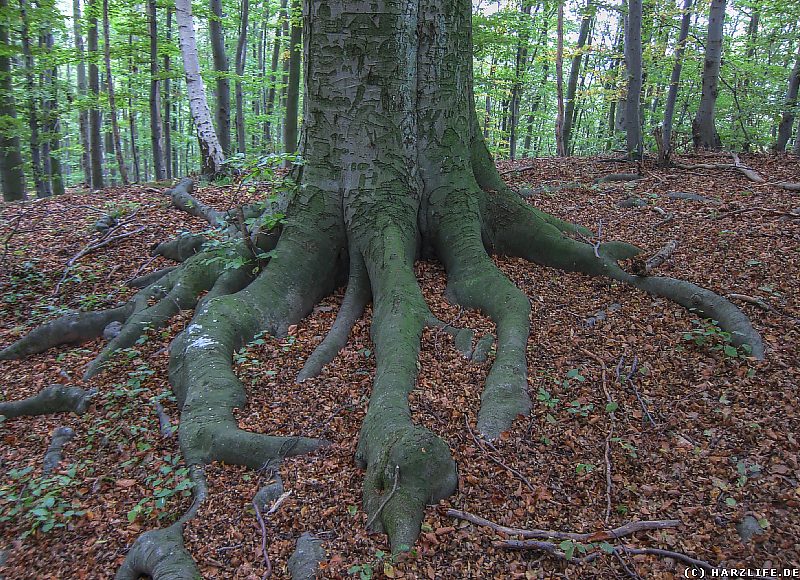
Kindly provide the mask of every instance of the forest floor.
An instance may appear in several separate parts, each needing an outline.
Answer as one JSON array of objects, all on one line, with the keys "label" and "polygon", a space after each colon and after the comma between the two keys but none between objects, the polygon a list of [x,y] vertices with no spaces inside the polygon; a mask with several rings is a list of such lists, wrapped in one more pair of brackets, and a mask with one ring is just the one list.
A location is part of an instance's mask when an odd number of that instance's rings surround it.
[{"label": "forest floor", "polygon": [[[491,448],[471,435],[489,365],[464,361],[447,334],[428,329],[424,332],[419,385],[410,398],[414,419],[447,440],[460,468],[458,493],[428,510],[416,551],[399,562],[390,557],[384,535],[367,533],[360,503],[363,474],[352,460],[374,375],[369,312],[356,326],[344,351],[315,379],[296,386],[293,378],[334,321],[343,290],[328,298],[283,339],[262,337],[236,356],[238,374],[248,390],[249,404],[238,412],[241,427],[260,432],[325,437],[334,444],[316,453],[286,460],[280,470],[289,498],[266,520],[268,552],[277,579],[286,577],[286,563],[301,532],[310,530],[325,541],[324,577],[457,578],[614,578],[626,575],[621,560],[609,555],[579,567],[533,551],[510,551],[492,545],[503,535],[448,516],[445,508],[461,509],[511,527],[597,532],[637,519],[680,519],[677,529],[639,533],[625,544],[678,551],[724,567],[800,568],[800,218],[800,195],[769,185],[778,181],[800,181],[796,157],[742,156],[742,161],[762,173],[768,184],[754,184],[734,170],[658,169],[645,162],[643,180],[592,184],[601,175],[631,171],[634,167],[593,158],[531,159],[499,164],[512,186],[551,189],[529,198],[537,207],[596,230],[602,220],[602,238],[630,241],[653,254],[673,238],[679,247],[658,273],[688,279],[723,294],[737,293],[763,301],[769,309],[738,301],[765,339],[767,360],[759,363],[729,347],[719,330],[674,304],[613,282],[544,268],[515,259],[497,258],[498,266],[529,295],[532,306],[528,360],[533,411]],[[159,400],[175,425],[179,416],[167,382],[168,340],[189,323],[192,312],[184,312],[166,329],[152,333],[91,383],[99,390],[86,414],[8,419],[0,423],[0,550],[6,550],[0,578],[109,578],[120,565],[130,544],[145,530],[169,524],[189,506],[188,484],[175,437],[162,437],[153,404]],[[5,346],[39,324],[71,309],[97,309],[113,305],[133,294],[124,282],[168,263],[147,258],[149,247],[182,231],[202,231],[206,224],[170,207],[161,186],[129,186],[0,207],[1,294],[0,345]],[[263,576],[262,536],[251,501],[266,475],[240,467],[215,464],[208,467],[209,498],[185,532],[186,544],[206,578],[258,578]],[[54,349],[24,360],[0,362],[0,400],[24,398],[53,383],[77,383],[100,343]],[[480,312],[462,311],[445,300],[445,273],[438,263],[419,262],[416,275],[436,316],[486,333],[494,327]],[[98,236],[91,227],[101,213],[122,214],[125,231],[143,230],[75,261],[56,296],[52,295],[68,261]],[[656,556],[624,556],[625,567],[646,578],[683,577],[683,564]],[[54,476],[42,478],[42,458],[53,430],[63,424],[76,431]],[[230,206],[235,186],[199,188],[197,196],[220,209]],[[744,543],[735,526],[749,516],[761,533]],[[690,192],[713,198],[706,202],[671,199],[668,192]],[[727,157],[682,157],[683,163],[731,162]],[[630,195],[645,200],[642,207],[618,207]],[[674,218],[664,224],[656,205]]]}]

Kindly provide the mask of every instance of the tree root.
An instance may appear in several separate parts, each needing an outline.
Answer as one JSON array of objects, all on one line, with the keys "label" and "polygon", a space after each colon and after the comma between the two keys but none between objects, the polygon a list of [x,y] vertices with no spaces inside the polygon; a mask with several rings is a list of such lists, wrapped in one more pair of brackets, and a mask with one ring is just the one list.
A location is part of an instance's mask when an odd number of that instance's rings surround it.
[{"label": "tree root", "polygon": [[371,296],[368,276],[361,256],[356,253],[352,253],[348,285],[340,308],[333,326],[320,344],[309,357],[296,379],[297,384],[311,378],[318,376],[325,365],[332,361],[346,344],[353,327],[363,313],[365,307]]},{"label": "tree root", "polygon": [[106,326],[112,322],[124,322],[132,312],[134,308],[133,301],[122,306],[104,311],[81,313],[72,313],[38,327],[22,338],[0,351],[0,360],[8,360],[20,358],[43,352],[52,347],[64,344],[78,344],[101,336]]},{"label": "tree root", "polygon": [[52,433],[51,441],[44,455],[42,472],[46,475],[51,473],[60,463],[62,459],[62,452],[63,448],[75,435],[73,429],[65,426],[56,428]]},{"label": "tree root", "polygon": [[320,568],[320,563],[326,559],[326,553],[321,541],[308,532],[304,532],[297,540],[296,547],[288,562],[288,569],[292,580],[311,580],[315,579]]},{"label": "tree root", "polygon": [[68,412],[74,412],[80,415],[86,411],[91,398],[97,391],[93,389],[87,391],[79,387],[57,384],[46,387],[36,395],[20,400],[0,403],[0,414],[10,418],[22,416],[30,416]]},{"label": "tree root", "polygon": [[194,484],[193,493],[193,503],[184,515],[169,527],[146,532],[139,536],[130,549],[124,562],[116,574],[116,580],[137,580],[144,574],[156,580],[196,580],[202,577],[192,557],[185,548],[183,536],[183,528],[197,513],[207,495],[207,486],[203,467],[193,466],[190,469],[190,478]]},{"label": "tree root", "polygon": [[610,174],[594,179],[593,184],[598,184],[614,182],[623,182],[641,180],[645,178],[643,175],[637,174],[624,173],[622,174]]},{"label": "tree root", "polygon": [[472,354],[472,362],[479,364],[485,363],[488,358],[489,353],[494,343],[494,337],[490,334],[486,334],[479,339]]},{"label": "tree root", "polygon": [[170,266],[155,271],[132,279],[125,284],[128,286],[134,288],[142,289],[155,283],[162,279],[165,276],[176,269],[176,266]]},{"label": "tree root", "polygon": [[762,360],[765,355],[763,341],[745,314],[729,301],[718,294],[689,282],[668,277],[636,276],[623,271],[616,262],[637,257],[641,250],[632,245],[616,242],[601,244],[597,256],[592,246],[563,237],[553,228],[543,224],[524,202],[512,196],[487,194],[484,199],[485,207],[492,219],[487,221],[495,226],[485,234],[493,251],[528,259],[535,262],[569,271],[577,271],[596,276],[604,276],[627,283],[651,294],[671,300],[704,317],[717,321],[720,327],[731,334],[731,342],[737,346],[748,345],[754,358]]},{"label": "tree root", "polygon": [[200,234],[183,234],[173,239],[157,244],[150,249],[150,256],[162,256],[170,260],[181,263],[200,252],[202,247],[208,240],[207,236]]}]

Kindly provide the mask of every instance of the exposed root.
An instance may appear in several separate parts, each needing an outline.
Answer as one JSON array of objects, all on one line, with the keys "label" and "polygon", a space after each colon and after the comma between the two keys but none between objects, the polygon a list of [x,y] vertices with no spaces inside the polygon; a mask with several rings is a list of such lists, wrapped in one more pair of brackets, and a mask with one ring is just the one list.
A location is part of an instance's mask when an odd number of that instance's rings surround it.
[{"label": "exposed root", "polygon": [[308,532],[304,532],[297,540],[296,547],[288,562],[288,569],[292,580],[312,580],[317,578],[317,574],[320,569],[320,563],[326,559],[326,553],[321,541]]},{"label": "exposed root", "polygon": [[371,296],[369,278],[360,254],[354,251],[351,255],[348,285],[340,308],[333,326],[320,344],[309,357],[296,379],[297,384],[319,375],[325,365],[332,361],[346,344],[353,326],[361,316]]},{"label": "exposed root", "polygon": [[56,428],[52,433],[51,441],[44,455],[42,472],[46,475],[50,473],[59,465],[62,460],[62,454],[63,448],[75,435],[73,429],[65,426]]},{"label": "exposed root", "polygon": [[638,174],[622,173],[624,174],[610,174],[594,179],[593,183],[598,184],[614,182],[625,182],[632,181],[641,180],[645,178],[645,176]]},{"label": "exposed root", "polygon": [[207,486],[203,468],[193,465],[190,469],[190,477],[194,485],[193,491],[194,497],[192,505],[182,517],[169,527],[162,529],[148,531],[139,536],[130,549],[125,560],[116,575],[116,580],[137,580],[144,574],[156,580],[196,580],[202,577],[192,557],[185,548],[183,536],[183,528],[197,513],[207,494]]},{"label": "exposed root", "polygon": [[606,276],[632,285],[651,294],[669,299],[700,315],[717,321],[722,329],[730,333],[732,342],[735,346],[748,345],[754,358],[761,360],[765,355],[763,341],[746,316],[732,303],[718,294],[689,282],[667,277],[636,276],[623,271],[616,262],[636,257],[641,251],[633,245],[615,242],[600,245],[599,258],[595,256],[593,246],[560,236],[553,228],[548,229],[522,201],[510,196],[486,194],[485,199],[486,209],[491,217],[490,221],[494,226],[486,235],[494,251],[525,258],[541,264],[598,276]]},{"label": "exposed root", "polygon": [[165,192],[171,199],[173,206],[188,213],[193,216],[198,217],[206,221],[213,227],[222,227],[226,225],[226,214],[216,210],[205,204],[193,196],[194,181],[190,178],[183,178],[175,187]]},{"label": "exposed root", "polygon": [[160,403],[156,402],[154,406],[159,422],[159,430],[163,438],[169,438],[176,434],[169,417]]},{"label": "exposed root", "polygon": [[203,244],[207,242],[208,238],[204,235],[200,234],[183,234],[171,240],[163,242],[152,247],[150,251],[150,256],[162,256],[176,262],[183,262],[201,251]]},{"label": "exposed root", "polygon": [[427,326],[433,327],[448,334],[453,337],[455,346],[465,359],[470,360],[473,352],[472,345],[474,338],[474,330],[467,328],[461,328],[445,322],[431,315],[428,319]]},{"label": "exposed root", "polygon": [[[504,431],[508,430],[516,417],[527,414],[532,407],[527,388],[527,363],[526,359],[530,308],[529,299],[496,266],[487,254],[481,238],[480,223],[475,186],[474,190],[457,190],[432,197],[432,213],[438,221],[433,224],[437,233],[435,241],[437,252],[444,264],[448,275],[448,291],[458,303],[466,307],[478,308],[487,313],[497,325],[497,342],[496,357],[482,394],[478,423],[478,432],[490,439],[497,438]],[[473,217],[465,222],[464,217]]]},{"label": "exposed root", "polygon": [[477,364],[481,364],[487,361],[490,351],[494,344],[494,337],[490,334],[486,334],[479,339],[473,351],[471,361]]},{"label": "exposed root", "polygon": [[10,418],[22,416],[30,416],[68,412],[74,412],[79,415],[85,412],[91,398],[95,393],[94,389],[88,391],[79,387],[56,384],[44,388],[36,395],[21,400],[0,403],[0,414]]},{"label": "exposed root", "polygon": [[0,360],[8,360],[20,358],[43,352],[52,347],[64,344],[76,344],[97,338],[102,335],[103,331],[108,324],[115,321],[122,322],[131,314],[134,308],[134,303],[130,302],[122,306],[104,311],[69,314],[58,319],[38,327],[11,345],[0,351]]},{"label": "exposed root", "polygon": [[127,286],[134,288],[142,289],[155,283],[168,274],[176,269],[176,266],[169,266],[135,278],[126,283]]}]

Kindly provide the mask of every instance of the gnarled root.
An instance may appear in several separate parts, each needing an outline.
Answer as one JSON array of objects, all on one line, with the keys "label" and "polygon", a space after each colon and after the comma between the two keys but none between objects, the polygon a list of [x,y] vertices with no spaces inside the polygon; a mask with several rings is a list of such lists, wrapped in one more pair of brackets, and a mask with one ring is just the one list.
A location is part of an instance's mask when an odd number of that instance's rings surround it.
[{"label": "gnarled root", "polygon": [[43,461],[43,474],[48,475],[58,466],[62,459],[62,454],[63,448],[75,435],[73,429],[65,426],[56,428],[52,433],[51,441],[45,453]]},{"label": "gnarled root", "polygon": [[191,507],[180,519],[167,528],[148,531],[139,536],[130,549],[124,562],[116,574],[116,580],[136,580],[142,575],[147,575],[156,580],[196,580],[202,577],[192,557],[185,548],[183,536],[183,528],[195,515],[204,501],[207,494],[207,486],[203,469],[194,465],[190,470],[190,477],[194,485],[193,491],[194,497]]},{"label": "gnarled root", "polygon": [[87,391],[79,387],[56,384],[44,388],[37,394],[22,400],[0,403],[0,414],[10,418],[22,416],[30,416],[68,412],[74,412],[80,415],[86,412],[90,399],[96,391],[92,389]]},{"label": "gnarled root", "polygon": [[485,237],[490,240],[490,247],[493,251],[525,258],[541,264],[598,276],[604,276],[625,282],[654,295],[666,298],[700,314],[717,321],[722,329],[730,333],[733,345],[749,345],[753,357],[760,360],[765,356],[763,341],[746,316],[732,303],[718,294],[689,282],[666,277],[634,276],[621,269],[617,262],[634,257],[642,251],[629,244],[614,242],[594,246],[563,237],[557,230],[542,222],[529,206],[511,196],[500,193],[488,193],[484,195],[485,210],[491,218],[487,221],[493,226],[485,232]]},{"label": "gnarled root", "polygon": [[361,255],[357,254],[351,255],[348,285],[337,316],[331,329],[320,344],[309,357],[295,380],[299,383],[319,375],[325,365],[332,361],[346,344],[351,330],[363,313],[365,307],[371,296],[368,276]]}]

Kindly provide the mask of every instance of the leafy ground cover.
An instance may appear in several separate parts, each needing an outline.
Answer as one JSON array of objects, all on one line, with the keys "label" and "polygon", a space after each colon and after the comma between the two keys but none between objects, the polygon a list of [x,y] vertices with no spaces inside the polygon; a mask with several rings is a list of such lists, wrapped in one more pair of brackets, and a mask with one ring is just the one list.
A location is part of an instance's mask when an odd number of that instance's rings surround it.
[{"label": "leafy ground cover", "polygon": [[[605,556],[579,568],[536,551],[510,551],[495,544],[506,536],[446,515],[454,507],[510,527],[597,532],[637,519],[680,519],[680,528],[636,534],[626,545],[676,550],[724,567],[800,567],[799,343],[800,197],[772,184],[800,179],[796,158],[750,156],[741,160],[765,177],[766,184],[751,183],[739,172],[720,169],[659,169],[644,163],[641,180],[596,182],[601,176],[634,168],[593,158],[524,160],[499,167],[514,187],[530,189],[535,206],[599,232],[602,239],[633,241],[653,254],[673,239],[678,247],[658,272],[690,280],[737,300],[766,340],[767,360],[758,364],[732,345],[716,326],[675,305],[608,281],[536,267],[520,260],[497,258],[498,265],[530,296],[532,332],[527,353],[534,410],[492,446],[471,434],[488,365],[463,360],[448,334],[431,329],[424,332],[419,385],[410,398],[415,419],[447,440],[459,465],[459,492],[428,512],[418,546],[401,562],[391,557],[382,535],[367,535],[360,500],[362,474],[352,459],[372,383],[374,360],[369,335],[370,311],[355,327],[346,349],[316,378],[297,386],[293,378],[334,321],[342,291],[328,298],[284,338],[258,337],[236,356],[239,376],[248,389],[248,405],[237,413],[242,428],[266,433],[323,437],[334,443],[316,454],[287,459],[279,470],[289,498],[265,522],[273,577],[285,577],[287,560],[301,531],[311,531],[325,541],[324,577],[476,578],[616,577],[626,572],[619,558]],[[8,578],[106,578],[114,574],[132,541],[144,530],[170,524],[188,507],[191,486],[174,437],[163,436],[156,410],[159,403],[175,425],[178,414],[166,380],[169,340],[190,321],[189,311],[119,356],[113,368],[91,382],[97,391],[86,414],[7,419],[0,422],[0,532],[5,558],[0,573]],[[161,186],[134,186],[3,206],[0,216],[2,318],[0,344],[7,345],[39,323],[71,310],[113,306],[133,294],[124,282],[170,263],[147,257],[149,247],[182,231],[202,231],[207,225],[169,207]],[[200,516],[186,526],[186,543],[206,578],[261,578],[265,571],[261,532],[251,499],[271,474],[217,464],[208,467],[209,496]],[[21,399],[53,383],[75,384],[100,345],[91,343],[0,363],[0,400]],[[427,299],[438,318],[476,329],[478,336],[494,329],[488,318],[447,303],[443,270],[437,263],[419,262],[416,271]],[[653,556],[624,556],[624,565],[644,577],[682,577],[683,564]],[[91,227],[104,213],[116,215],[126,236],[66,265],[98,235]],[[43,475],[42,460],[53,430],[65,424],[75,431],[58,469]],[[197,197],[222,210],[240,193],[233,185],[199,188]],[[744,542],[736,526],[744,521],[756,522],[758,534]],[[680,160],[686,164],[730,161],[707,156]],[[573,541],[560,547],[578,557],[585,546]],[[706,200],[675,199],[674,192],[704,195]]]}]

